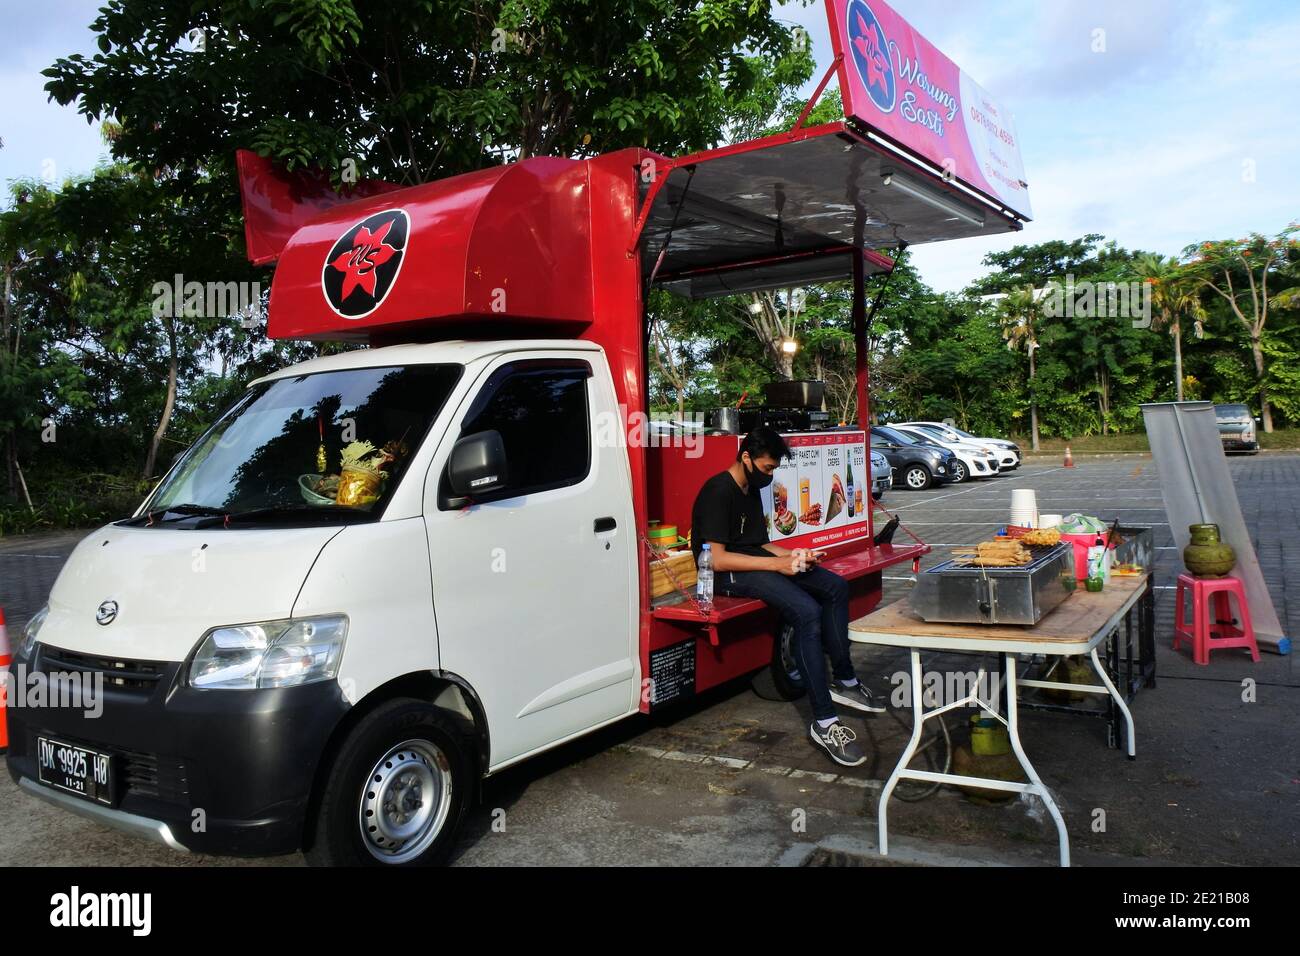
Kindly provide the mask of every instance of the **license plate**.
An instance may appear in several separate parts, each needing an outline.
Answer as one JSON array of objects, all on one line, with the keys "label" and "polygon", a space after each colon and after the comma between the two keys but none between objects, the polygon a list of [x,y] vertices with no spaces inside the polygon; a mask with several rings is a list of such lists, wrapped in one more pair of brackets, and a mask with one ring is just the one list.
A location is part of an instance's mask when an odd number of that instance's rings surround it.
[{"label": "license plate", "polygon": [[112,805],[114,801],[114,762],[111,755],[54,739],[37,736],[37,755],[39,782],[98,803]]}]

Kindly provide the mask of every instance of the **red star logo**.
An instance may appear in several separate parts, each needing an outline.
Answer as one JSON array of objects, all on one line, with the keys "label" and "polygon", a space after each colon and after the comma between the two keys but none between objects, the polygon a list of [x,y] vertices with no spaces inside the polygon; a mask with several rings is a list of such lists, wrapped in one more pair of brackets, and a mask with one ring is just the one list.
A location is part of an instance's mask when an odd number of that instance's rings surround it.
[{"label": "red star logo", "polygon": [[366,227],[359,228],[353,242],[353,249],[337,257],[330,266],[345,274],[341,292],[341,300],[345,300],[358,285],[373,298],[376,290],[376,268],[389,260],[398,251],[383,241],[394,223],[390,220],[372,234]]},{"label": "red star logo", "polygon": [[869,26],[859,13],[854,12],[860,35],[853,37],[853,42],[867,63],[867,78],[868,86],[875,85],[878,81],[881,88],[887,92],[886,72],[889,68],[888,61],[880,47],[878,32],[874,23]]}]

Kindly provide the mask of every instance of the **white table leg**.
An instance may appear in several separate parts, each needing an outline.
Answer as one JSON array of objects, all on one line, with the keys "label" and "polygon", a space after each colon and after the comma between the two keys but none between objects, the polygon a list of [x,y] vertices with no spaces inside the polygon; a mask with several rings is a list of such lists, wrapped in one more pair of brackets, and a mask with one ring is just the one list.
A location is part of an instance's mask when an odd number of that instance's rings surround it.
[{"label": "white table leg", "polygon": [[1050,792],[1042,782],[1025,754],[1019,737],[1016,677],[1016,658],[1014,654],[1005,654],[1003,671],[1007,684],[1008,731],[1011,745],[1018,760],[1033,786],[1032,792],[1036,793],[1044,802],[1057,827],[1060,865],[1064,867],[1070,867],[1069,841],[1063,818]]},{"label": "white table leg", "polygon": [[914,725],[911,738],[897,764],[882,790],[878,805],[878,831],[879,851],[882,856],[888,856],[887,811],[887,803],[902,773],[909,764],[916,753],[922,734],[922,727],[924,720],[924,698],[922,682],[921,659],[919,649],[914,648],[910,650],[911,658],[911,675],[912,704]]},{"label": "white table leg", "polygon": [[1098,651],[1095,646],[1090,655],[1093,667],[1123,715],[1126,722],[1127,733],[1126,738],[1128,755],[1129,759],[1135,759],[1136,754],[1134,722],[1129,708],[1124,698],[1107,673],[1098,656]]}]

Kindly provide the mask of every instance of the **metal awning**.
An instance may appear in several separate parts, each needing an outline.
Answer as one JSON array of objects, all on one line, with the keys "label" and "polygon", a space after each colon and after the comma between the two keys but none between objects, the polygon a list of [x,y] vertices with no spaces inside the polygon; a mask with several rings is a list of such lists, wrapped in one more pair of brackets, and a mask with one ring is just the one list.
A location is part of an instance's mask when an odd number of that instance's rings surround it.
[{"label": "metal awning", "polygon": [[1009,210],[932,173],[907,156],[835,122],[675,159],[646,191],[640,245],[644,274],[672,292],[695,298],[851,278],[852,249],[863,250],[867,274],[890,268],[890,260],[873,251],[971,236],[996,234],[1021,229],[1021,220]]}]

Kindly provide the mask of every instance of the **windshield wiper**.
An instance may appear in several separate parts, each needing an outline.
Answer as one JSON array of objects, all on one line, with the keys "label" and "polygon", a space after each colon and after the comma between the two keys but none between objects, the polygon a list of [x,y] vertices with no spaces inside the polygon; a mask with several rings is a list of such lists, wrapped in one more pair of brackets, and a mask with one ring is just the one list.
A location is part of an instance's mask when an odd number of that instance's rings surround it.
[{"label": "windshield wiper", "polygon": [[270,506],[243,511],[225,511],[218,509],[195,524],[195,528],[205,528],[220,524],[224,526],[239,522],[254,521],[294,520],[305,517],[353,520],[366,519],[370,512],[340,506],[328,507],[317,507],[303,504]]},{"label": "windshield wiper", "polygon": [[[146,525],[162,523],[198,516],[212,516],[226,514],[222,509],[209,506],[190,503],[184,503],[148,510],[138,516],[126,520],[120,523],[131,525],[142,524]],[[169,513],[177,517],[168,518]]]}]

